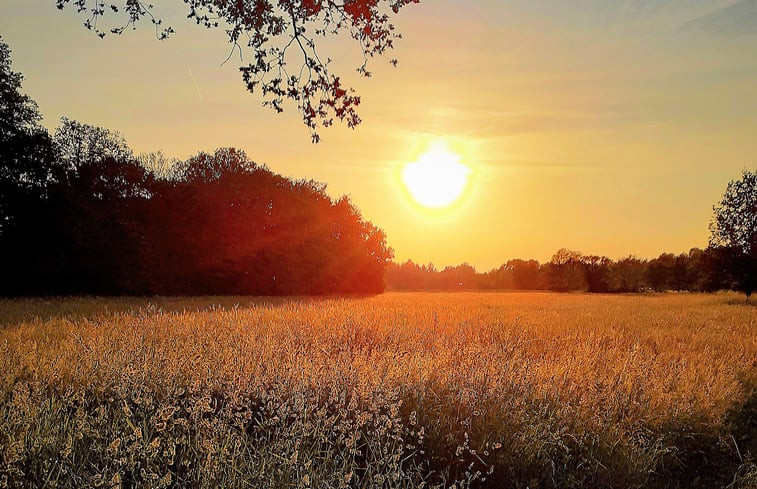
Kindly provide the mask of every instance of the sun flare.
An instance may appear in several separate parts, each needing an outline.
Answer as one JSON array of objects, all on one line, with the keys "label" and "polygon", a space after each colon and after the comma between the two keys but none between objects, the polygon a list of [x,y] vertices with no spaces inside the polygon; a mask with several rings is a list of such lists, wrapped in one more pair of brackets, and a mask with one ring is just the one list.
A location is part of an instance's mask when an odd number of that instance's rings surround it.
[{"label": "sun flare", "polygon": [[427,152],[420,156],[417,161],[406,165],[402,172],[402,180],[412,197],[420,204],[429,208],[441,208],[449,206],[459,200],[467,185],[471,171],[469,167],[463,164],[459,155],[449,150],[446,144],[442,142],[434,142]]}]

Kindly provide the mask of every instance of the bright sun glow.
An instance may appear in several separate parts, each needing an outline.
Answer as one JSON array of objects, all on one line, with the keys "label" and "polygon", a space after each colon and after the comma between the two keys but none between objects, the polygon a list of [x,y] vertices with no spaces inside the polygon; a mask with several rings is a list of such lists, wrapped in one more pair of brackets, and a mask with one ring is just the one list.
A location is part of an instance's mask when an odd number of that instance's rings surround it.
[{"label": "bright sun glow", "polygon": [[430,146],[429,151],[420,156],[417,162],[407,164],[403,169],[402,178],[404,183],[414,199],[422,205],[431,208],[442,208],[450,205],[459,199],[466,187],[471,169],[460,162],[461,156],[449,150],[445,143],[437,141]]}]

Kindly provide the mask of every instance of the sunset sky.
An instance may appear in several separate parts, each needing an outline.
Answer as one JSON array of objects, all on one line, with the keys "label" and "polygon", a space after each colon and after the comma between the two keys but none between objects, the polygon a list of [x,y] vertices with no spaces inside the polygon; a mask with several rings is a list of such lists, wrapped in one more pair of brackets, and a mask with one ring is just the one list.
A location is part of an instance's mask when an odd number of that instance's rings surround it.
[{"label": "sunset sky", "polygon": [[[712,205],[720,198],[728,181],[739,177],[743,169],[757,169],[757,0],[425,0],[402,11],[395,23],[404,36],[392,55],[401,61],[395,70],[384,60],[373,60],[370,79],[360,79],[354,70],[361,62],[355,43],[330,43],[322,48],[344,68],[340,71],[362,97],[362,124],[354,131],[340,126],[321,131],[322,143],[313,145],[296,109],[290,105],[282,116],[260,106],[260,96],[246,92],[238,72],[239,57],[221,66],[229,51],[223,30],[203,30],[187,20],[184,2],[160,0],[158,10],[177,31],[168,41],[158,42],[149,26],[100,40],[83,28],[73,8],[59,13],[53,0],[3,0],[0,4],[0,34],[12,49],[13,69],[25,74],[24,90],[39,103],[45,125],[53,130],[62,116],[120,131],[136,153],[161,150],[179,158],[225,146],[243,148],[253,160],[285,175],[324,181],[334,197],[348,193],[367,219],[384,229],[399,261],[432,262],[439,267],[467,261],[483,271],[516,257],[546,260],[561,246],[614,258],[633,254],[644,258],[706,246]],[[428,210],[413,202],[401,183],[403,166],[419,159],[433,141],[444,141],[471,170],[469,185],[460,201],[446,209]]]}]

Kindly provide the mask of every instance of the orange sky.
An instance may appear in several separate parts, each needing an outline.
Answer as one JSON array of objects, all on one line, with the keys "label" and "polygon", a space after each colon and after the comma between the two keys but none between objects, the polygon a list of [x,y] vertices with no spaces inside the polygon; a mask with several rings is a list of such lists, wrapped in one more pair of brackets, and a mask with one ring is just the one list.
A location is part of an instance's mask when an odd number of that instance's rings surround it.
[{"label": "orange sky", "polygon": [[[73,10],[58,13],[52,0],[4,0],[0,5],[0,32],[13,51],[14,69],[25,74],[24,90],[37,101],[51,130],[62,115],[122,132],[136,153],[162,149],[168,155],[181,157],[222,146],[236,146],[280,174],[325,181],[333,195],[349,194],[366,217],[385,230],[398,260],[432,261],[437,267],[466,261],[484,270],[513,257],[548,259],[560,246],[615,258],[630,254],[646,257],[706,246],[711,209],[729,182],[757,164],[757,3],[752,0],[472,0],[426,0],[403,11],[396,23],[405,36],[394,53],[401,61],[396,70],[380,59],[372,63],[373,78],[360,80],[354,72],[360,54],[350,42],[324,46],[362,97],[362,125],[355,131],[340,127],[321,131],[323,142],[314,146],[295,109],[278,115],[260,106],[260,99],[246,92],[233,62],[220,66],[228,53],[223,31],[206,31],[184,20],[182,2],[163,0],[160,7],[177,31],[169,41],[158,42],[148,27],[101,41],[83,29]],[[463,200],[446,211],[426,211],[410,200],[401,183],[402,166],[417,159],[432,140],[444,138],[474,172]]]}]

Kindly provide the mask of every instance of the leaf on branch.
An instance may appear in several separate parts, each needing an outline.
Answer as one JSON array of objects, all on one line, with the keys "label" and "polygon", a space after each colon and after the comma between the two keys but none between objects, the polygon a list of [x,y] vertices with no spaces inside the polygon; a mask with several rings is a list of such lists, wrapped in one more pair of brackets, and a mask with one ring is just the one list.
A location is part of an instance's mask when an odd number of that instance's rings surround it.
[{"label": "leaf on branch", "polygon": [[[264,105],[282,113],[286,99],[296,105],[315,142],[320,140],[317,129],[331,126],[336,119],[353,129],[362,122],[356,110],[361,100],[351,88],[342,87],[341,78],[328,69],[332,58],[319,56],[316,37],[337,36],[345,33],[361,46],[363,60],[357,71],[364,77],[372,76],[367,67],[369,59],[383,55],[394,46],[394,40],[402,38],[389,19],[403,7],[421,0],[293,0],[182,0],[188,8],[188,18],[209,29],[223,25],[232,47],[228,60],[235,51],[248,60],[240,69],[243,81],[250,92],[260,91]],[[112,2],[106,6],[105,0],[55,0],[58,10],[70,5],[86,16],[85,27],[103,38],[108,33],[121,34],[128,27],[135,28],[139,21],[146,18],[154,25],[157,39],[165,40],[175,31],[154,14],[154,6],[138,0],[125,0],[122,8]],[[121,17],[121,24],[103,30],[97,25],[107,13]],[[398,61],[390,58],[389,63],[395,67]]]}]

